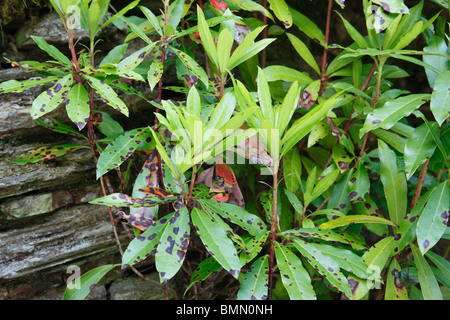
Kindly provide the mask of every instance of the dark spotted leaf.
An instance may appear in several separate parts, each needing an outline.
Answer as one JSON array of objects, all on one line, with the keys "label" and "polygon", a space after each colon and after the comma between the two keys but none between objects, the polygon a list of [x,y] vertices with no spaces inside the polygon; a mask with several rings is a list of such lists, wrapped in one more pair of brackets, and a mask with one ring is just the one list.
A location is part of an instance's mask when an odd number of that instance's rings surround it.
[{"label": "dark spotted leaf", "polygon": [[[368,195],[364,196],[364,201],[355,203],[356,211],[360,214],[368,215],[377,217],[382,216],[381,212],[378,208],[377,203]],[[388,233],[388,225],[382,224],[366,224],[367,229],[372,232],[380,236],[386,236]]]},{"label": "dark spotted leaf", "polygon": [[[70,283],[69,283],[64,293],[63,300],[82,300],[86,298],[90,292],[94,287],[105,275],[119,264],[108,264],[96,268],[89,271],[82,275],[81,277]],[[78,284],[80,286],[77,286],[77,281],[79,281]]]},{"label": "dark spotted leaf", "polygon": [[123,132],[124,131],[120,123],[113,119],[108,113],[96,110],[95,110],[93,114],[93,123],[95,127],[97,127],[100,132],[106,136],[112,136]]},{"label": "dark spotted leaf", "polygon": [[430,266],[425,258],[420,251],[415,245],[411,243],[410,246],[413,254],[416,267],[422,295],[424,300],[443,300],[442,294],[437,281]]},{"label": "dark spotted leaf", "polygon": [[398,259],[393,259],[387,272],[385,300],[408,300],[407,288],[403,282],[401,275],[401,269],[400,265],[397,260]]},{"label": "dark spotted leaf", "polygon": [[122,59],[125,53],[128,46],[128,43],[124,43],[115,47],[110,51],[108,53],[102,60],[99,64],[100,68],[102,65],[109,64],[115,64],[119,63]]},{"label": "dark spotted leaf", "polygon": [[292,25],[292,17],[288,6],[285,1],[286,0],[269,0],[270,8],[274,13],[277,18],[283,23],[285,28],[290,28]]},{"label": "dark spotted leaf", "polygon": [[73,80],[72,74],[69,74],[59,79],[54,86],[46,90],[39,95],[33,102],[30,112],[33,119],[36,119],[52,111],[60,105],[69,91],[71,85]]},{"label": "dark spotted leaf", "polygon": [[246,264],[252,260],[260,253],[263,248],[269,234],[269,232],[267,232],[245,240],[245,245],[246,251],[242,250],[240,253],[240,260],[242,265]]},{"label": "dark spotted leaf", "polygon": [[134,198],[122,193],[114,193],[109,195],[95,199],[90,202],[92,204],[98,204],[107,206],[126,207],[134,208],[145,207],[151,207],[170,202],[177,200],[177,196],[166,197],[156,196],[152,196],[142,199]]},{"label": "dark spotted leaf", "polygon": [[327,204],[327,209],[332,209],[340,211],[346,214],[350,208],[350,203],[348,194],[349,194],[348,190],[348,186],[351,176],[351,172],[349,169],[340,179],[335,185],[333,189],[329,200]]},{"label": "dark spotted leaf", "polygon": [[209,275],[221,269],[221,265],[212,257],[209,257],[201,262],[195,270],[193,271],[190,282],[188,286],[185,291],[185,293],[197,282],[205,280]]},{"label": "dark spotted leaf", "polygon": [[142,233],[134,238],[129,244],[122,257],[122,269],[124,269],[131,265],[136,264],[143,260],[155,252],[156,247],[159,242],[161,236],[167,225],[170,218],[172,217],[174,213],[164,217],[157,221],[156,219],[152,220],[152,224]]},{"label": "dark spotted leaf", "polygon": [[60,77],[54,76],[42,76],[40,77],[34,77],[23,81],[11,80],[6,81],[1,83],[0,86],[0,94],[14,92],[21,92],[32,87],[56,81],[61,78]]},{"label": "dark spotted leaf", "polygon": [[145,128],[139,128],[122,133],[121,135],[117,137],[104,149],[99,158],[97,164],[97,179],[104,174],[118,167],[126,160],[130,157],[141,143],[143,141],[148,137],[150,133],[148,128],[144,127]]},{"label": "dark spotted leaf", "polygon": [[266,227],[264,223],[258,216],[251,214],[245,210],[240,207],[233,204],[227,203],[219,202],[212,200],[203,199],[198,201],[203,205],[208,207],[221,216],[226,220],[236,224],[240,226],[254,236],[262,234],[267,231]]},{"label": "dark spotted leaf", "polygon": [[237,295],[237,300],[266,300],[268,295],[268,271],[269,267],[268,260],[268,256],[266,255],[262,257],[255,260],[248,271],[246,272]]},{"label": "dark spotted leaf", "polygon": [[386,102],[383,107],[375,109],[375,110],[367,115],[365,122],[359,133],[361,137],[367,132],[377,128],[389,129],[395,125],[399,120],[411,114],[415,110],[428,101],[430,98],[430,94],[411,94],[411,95],[400,97]]},{"label": "dark spotted leaf", "polygon": [[365,244],[357,240],[349,234],[343,233],[339,233],[329,230],[323,230],[319,228],[301,228],[295,229],[287,230],[281,233],[290,237],[297,237],[310,239],[315,238],[328,241],[334,241],[351,245],[353,248],[358,250],[366,248]]},{"label": "dark spotted leaf", "polygon": [[187,54],[178,49],[177,49],[173,47],[168,48],[175,53],[183,64],[184,64],[186,68],[196,76],[202,81],[206,88],[208,88],[209,84],[209,80],[207,75],[206,73],[200,65],[192,58]]},{"label": "dark spotted leaf", "polygon": [[39,47],[41,49],[47,52],[50,56],[54,58],[60,62],[68,66],[70,68],[72,64],[70,60],[60,51],[54,46],[47,43],[47,42],[44,38],[37,36],[31,36],[31,37],[36,43]]},{"label": "dark spotted leaf", "polygon": [[16,158],[13,162],[20,165],[31,163],[34,163],[45,160],[50,160],[76,150],[89,147],[77,145],[71,144],[66,144],[64,145],[52,146],[42,147],[29,151],[23,154]]},{"label": "dark spotted leaf", "polygon": [[416,230],[417,236],[417,242],[420,250],[423,255],[437,243],[444,233],[448,223],[450,208],[450,194],[448,185],[445,181],[432,190],[430,197],[423,210],[418,221]]},{"label": "dark spotted leaf", "polygon": [[[151,187],[159,188],[158,175],[158,159],[156,155],[156,152],[152,152],[144,164],[135,181],[132,192],[131,197],[143,199],[149,195],[148,194],[139,189]],[[158,205],[153,207],[130,208],[130,214],[138,214],[147,219],[151,219],[157,216],[158,209]]]},{"label": "dark spotted leaf", "polygon": [[318,273],[327,278],[328,281],[337,288],[344,293],[347,297],[351,297],[352,293],[347,280],[340,270],[337,262],[330,257],[325,255],[318,249],[313,244],[300,240],[296,238],[291,238],[295,247],[318,272]]},{"label": "dark spotted leaf", "polygon": [[154,57],[147,74],[147,80],[149,84],[151,90],[153,91],[154,87],[157,85],[161,78],[163,74],[164,66],[162,62],[162,54],[161,50],[157,50],[154,55]]},{"label": "dark spotted leaf", "polygon": [[232,242],[228,237],[224,229],[208,213],[204,212],[197,208],[193,208],[191,215],[192,221],[206,249],[221,265],[225,269],[234,277],[237,278],[239,274],[242,265],[237,255],[237,251]]},{"label": "dark spotted leaf", "polygon": [[352,203],[359,202],[363,202],[365,196],[370,190],[370,183],[369,176],[364,165],[362,161],[358,161],[358,162],[353,170],[350,181],[348,186],[349,190],[349,199]]},{"label": "dark spotted leaf", "polygon": [[367,265],[360,256],[349,250],[341,248],[334,246],[323,244],[319,244],[315,243],[314,246],[322,252],[325,255],[329,256],[339,264],[340,268],[346,270],[351,273],[354,274],[360,278],[365,279],[369,278],[371,274],[368,274]]},{"label": "dark spotted leaf", "polygon": [[102,81],[88,75],[84,75],[84,78],[88,81],[90,86],[98,93],[104,102],[120,112],[127,116],[129,115],[129,111],[125,103],[120,99],[115,91],[108,85]]},{"label": "dark spotted leaf", "polygon": [[66,108],[69,118],[73,121],[80,131],[82,130],[88,121],[90,112],[89,95],[85,88],[84,88],[83,84],[78,83],[70,89],[66,99]]},{"label": "dark spotted leaf", "polygon": [[173,277],[179,270],[185,258],[190,239],[190,230],[189,213],[187,209],[183,204],[170,219],[160,239],[155,256],[156,267],[160,275],[161,282],[165,282]]},{"label": "dark spotted leaf", "polygon": [[277,265],[280,270],[281,280],[288,293],[291,300],[316,300],[317,298],[311,283],[311,279],[308,273],[302,265],[301,261],[291,250],[284,246],[282,246],[277,242],[274,243]]},{"label": "dark spotted leaf", "polygon": [[60,122],[53,118],[46,118],[42,117],[35,120],[40,125],[49,129],[53,131],[65,134],[73,135],[79,137],[81,137],[87,140],[89,139],[78,131]]},{"label": "dark spotted leaf", "polygon": [[143,62],[145,58],[148,54],[154,47],[156,43],[155,41],[155,43],[148,45],[141,49],[135,52],[129,56],[125,58],[117,64],[117,69],[121,71],[130,70],[134,70],[139,64]]}]

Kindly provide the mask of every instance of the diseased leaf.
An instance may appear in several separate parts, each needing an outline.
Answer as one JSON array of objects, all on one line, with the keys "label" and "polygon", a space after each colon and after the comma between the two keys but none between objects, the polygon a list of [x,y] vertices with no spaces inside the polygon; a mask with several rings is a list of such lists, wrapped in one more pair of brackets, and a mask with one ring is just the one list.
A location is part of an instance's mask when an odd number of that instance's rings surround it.
[{"label": "diseased leaf", "polygon": [[113,136],[117,134],[121,133],[124,131],[120,123],[113,119],[108,113],[96,110],[94,110],[93,117],[93,122],[94,126],[98,128],[100,132],[104,134],[106,136]]},{"label": "diseased leaf", "polygon": [[311,279],[308,273],[302,265],[301,260],[289,249],[284,246],[282,246],[277,242],[274,243],[277,265],[280,270],[281,277],[283,284],[287,291],[291,300],[316,300],[317,297],[311,283]]},{"label": "diseased leaf", "polygon": [[156,217],[145,231],[135,237],[128,245],[122,257],[122,270],[130,266],[138,263],[142,261],[155,252],[160,239],[169,221],[175,213],[169,215],[164,217],[157,221],[156,222]]},{"label": "diseased leaf", "polygon": [[156,196],[155,195],[142,199],[134,198],[122,193],[114,193],[109,195],[95,199],[88,203],[97,204],[109,206],[128,207],[132,207],[136,208],[143,207],[150,207],[170,202],[177,200],[177,196],[166,196],[168,197]]},{"label": "diseased leaf", "polygon": [[107,273],[119,264],[108,264],[96,268],[89,271],[84,274],[78,279],[75,280],[79,282],[80,287],[78,288],[74,285],[77,284],[73,282],[70,284],[73,288],[66,288],[63,299],[66,300],[82,300],[86,298],[90,292],[94,287],[103,277]]},{"label": "diseased leaf", "polygon": [[209,257],[201,262],[198,266],[192,273],[190,282],[188,286],[183,293],[187,294],[185,293],[196,283],[204,280],[210,275],[215,272],[220,270],[221,266],[213,257]]},{"label": "diseased leaf", "polygon": [[415,110],[428,101],[430,96],[429,94],[410,94],[412,95],[405,96],[386,102],[384,106],[375,110],[367,115],[365,122],[360,131],[360,138],[367,132],[377,128],[389,129],[397,123],[401,119],[411,114]]},{"label": "diseased leaf", "polygon": [[90,110],[89,95],[82,83],[78,83],[70,89],[66,99],[66,107],[67,113],[69,117],[77,126],[80,131],[84,128],[89,118]]},{"label": "diseased leaf", "polygon": [[222,203],[212,200],[201,199],[203,200],[198,200],[202,205],[211,208],[215,212],[221,216],[226,220],[236,224],[240,226],[254,236],[262,234],[267,231],[266,227],[263,221],[257,216],[249,213],[245,210],[240,207],[233,204],[227,203]]},{"label": "diseased leaf", "polygon": [[286,4],[285,0],[268,0],[269,4],[270,4],[270,8],[274,13],[277,18],[282,22],[285,28],[290,28],[292,25],[292,18],[291,14],[289,10],[289,6]]},{"label": "diseased leaf", "polygon": [[128,46],[128,45],[129,44],[125,43],[115,47],[110,51],[108,53],[102,60],[99,64],[100,67],[105,64],[115,64],[119,63],[122,59],[125,53]]},{"label": "diseased leaf", "polygon": [[268,256],[266,255],[262,257],[255,260],[248,271],[246,272],[237,295],[237,300],[266,300],[268,295]]},{"label": "diseased leaf", "polygon": [[206,73],[200,65],[192,58],[187,54],[178,49],[177,49],[173,47],[168,48],[175,53],[183,64],[185,65],[187,69],[195,75],[202,81],[206,88],[208,88],[209,84],[209,80],[207,75]]},{"label": "diseased leaf", "polygon": [[88,75],[84,75],[84,78],[88,81],[90,86],[97,92],[105,103],[111,106],[122,113],[126,116],[128,116],[129,112],[127,107],[125,103],[121,100],[111,87],[102,81]]},{"label": "diseased leaf", "polygon": [[207,250],[221,265],[225,269],[234,277],[237,278],[240,272],[241,264],[237,255],[237,251],[232,242],[227,236],[225,230],[211,217],[206,213],[197,208],[194,207],[191,212],[191,218],[194,225],[195,226],[200,237]]},{"label": "diseased leaf", "polygon": [[80,137],[85,139],[87,140],[89,139],[78,131],[69,126],[62,123],[53,118],[46,118],[42,117],[37,119],[36,118],[36,123],[53,131],[65,134],[72,135],[76,137]]},{"label": "diseased leaf", "polygon": [[53,159],[57,157],[62,156],[70,152],[84,148],[89,148],[85,146],[76,145],[72,144],[65,144],[63,145],[53,146],[41,147],[27,152],[23,154],[16,158],[13,162],[20,165],[31,163],[35,163],[40,161]]},{"label": "diseased leaf", "polygon": [[351,176],[348,187],[349,187],[349,199],[352,203],[365,201],[364,200],[365,195],[370,192],[370,183],[369,176],[364,165],[362,161],[359,161],[356,165]]},{"label": "diseased leaf", "polygon": [[386,285],[385,300],[408,300],[408,296],[407,289],[401,278],[401,269],[400,265],[396,259],[393,259],[388,270],[387,274]]},{"label": "diseased leaf", "polygon": [[153,60],[148,71],[147,81],[148,80],[150,87],[150,88],[153,92],[154,87],[157,85],[161,78],[163,74],[164,66],[162,62],[162,52],[159,50],[157,50],[154,55]]},{"label": "diseased leaf", "polygon": [[36,119],[52,111],[58,107],[63,101],[66,95],[67,95],[72,84],[73,78],[72,74],[69,74],[59,79],[54,86],[46,90],[39,95],[33,102],[30,112],[33,119]]},{"label": "diseased leaf", "polygon": [[143,128],[139,128],[122,133],[122,134],[114,139],[103,151],[100,155],[97,164],[97,168],[96,172],[97,176],[97,179],[104,174],[118,167],[133,154],[136,149],[140,144],[143,141],[149,136],[149,129],[145,127]]},{"label": "diseased leaf", "polygon": [[437,243],[444,233],[447,226],[450,212],[450,193],[448,184],[444,181],[432,191],[430,197],[423,210],[419,218],[416,231],[417,235],[417,242],[420,250],[423,255]]},{"label": "diseased leaf", "polygon": [[6,93],[17,92],[21,92],[35,86],[57,81],[61,77],[53,76],[43,76],[39,77],[33,77],[23,81],[11,80],[5,81],[0,84],[0,94]]},{"label": "diseased leaf", "polygon": [[316,270],[320,274],[325,277],[330,283],[336,287],[341,291],[349,298],[352,294],[352,293],[346,278],[341,272],[338,263],[330,257],[325,255],[318,249],[313,244],[305,242],[295,238],[291,238],[295,247],[308,261]]},{"label": "diseased leaf", "polygon": [[173,277],[178,271],[184,261],[190,240],[190,230],[189,213],[186,207],[179,202],[180,207],[169,220],[160,239],[155,256],[156,267],[160,275],[161,282],[165,282]]}]

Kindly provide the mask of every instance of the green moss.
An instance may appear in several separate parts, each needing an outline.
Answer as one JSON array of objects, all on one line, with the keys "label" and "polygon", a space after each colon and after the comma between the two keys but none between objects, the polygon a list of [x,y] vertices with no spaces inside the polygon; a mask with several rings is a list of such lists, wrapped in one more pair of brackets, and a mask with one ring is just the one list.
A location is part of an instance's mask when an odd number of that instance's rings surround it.
[{"label": "green moss", "polygon": [[23,22],[29,19],[30,16],[37,16],[37,9],[44,7],[50,7],[49,2],[41,0],[4,0],[0,6],[0,21],[2,25],[6,25],[14,21],[18,20]]}]

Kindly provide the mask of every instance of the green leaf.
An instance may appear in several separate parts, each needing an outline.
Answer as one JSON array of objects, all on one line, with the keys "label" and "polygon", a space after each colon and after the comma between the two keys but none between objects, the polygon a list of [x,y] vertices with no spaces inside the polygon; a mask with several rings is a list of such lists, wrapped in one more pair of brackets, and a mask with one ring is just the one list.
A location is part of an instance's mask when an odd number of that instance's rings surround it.
[{"label": "green leaf", "polygon": [[286,247],[281,245],[277,242],[274,243],[276,261],[277,259],[277,265],[280,270],[280,273],[283,284],[287,291],[291,300],[316,300],[317,298],[311,283],[311,279],[308,273],[302,265],[301,260],[290,250]]},{"label": "green leaf", "polygon": [[273,17],[270,12],[261,5],[251,0],[230,0],[228,1],[238,6],[243,10],[248,11],[255,11],[260,12],[272,20],[274,20]]},{"label": "green leaf", "polygon": [[407,286],[402,282],[401,275],[401,269],[400,265],[396,259],[393,259],[388,270],[387,275],[386,283],[385,300],[408,300]]},{"label": "green leaf", "polygon": [[354,27],[338,12],[335,12],[339,15],[343,22],[346,29],[350,36],[355,42],[358,46],[360,48],[368,48],[369,44],[365,38],[360,34],[358,30]]},{"label": "green leaf", "polygon": [[343,146],[339,144],[335,144],[332,149],[332,157],[334,162],[339,169],[339,173],[343,173],[348,169],[349,165],[352,160]]},{"label": "green leaf", "polygon": [[327,204],[327,208],[337,210],[346,213],[350,209],[351,205],[349,199],[349,182],[351,178],[351,172],[349,169],[340,179],[336,184],[333,189],[331,195]]},{"label": "green leaf", "polygon": [[325,255],[318,249],[312,244],[304,241],[301,241],[295,238],[291,238],[295,247],[308,261],[313,267],[333,285],[341,291],[348,297],[351,297],[352,293],[346,278],[341,272],[338,263],[330,257]]},{"label": "green leaf", "polygon": [[450,202],[449,187],[445,180],[433,190],[427,203],[424,208],[417,224],[416,235],[417,233],[417,242],[422,255],[426,253],[430,249],[438,242],[444,233],[448,222],[450,210],[449,206]]},{"label": "green leaf", "polygon": [[137,0],[132,2],[127,5],[122,9],[111,17],[105,22],[104,22],[100,28],[101,29],[102,29],[109,24],[113,22],[118,18],[119,18],[127,13],[127,12],[135,7],[139,4],[140,0]]},{"label": "green leaf", "polygon": [[215,66],[219,65],[218,64],[217,50],[212,36],[209,27],[207,23],[202,9],[198,5],[197,8],[198,30],[204,48],[209,57]]},{"label": "green leaf", "polygon": [[295,110],[296,110],[299,98],[300,92],[297,82],[294,82],[289,89],[280,107],[276,109],[275,128],[277,128],[280,132],[282,134],[288,126],[293,115]]},{"label": "green leaf", "polygon": [[339,175],[339,169],[336,169],[327,174],[318,181],[311,193],[311,201],[312,201],[317,198],[330,188],[331,186],[336,180]]},{"label": "green leaf", "polygon": [[399,120],[411,114],[415,110],[428,101],[430,96],[429,94],[410,94],[412,95],[405,96],[386,102],[384,106],[375,110],[367,115],[365,122],[360,131],[360,138],[367,132],[377,128],[389,129],[395,125]]},{"label": "green leaf", "polygon": [[80,149],[89,147],[72,144],[64,144],[64,145],[41,147],[27,152],[23,154],[16,158],[13,162],[20,165],[31,163],[35,163],[40,161],[53,159],[57,157],[62,156],[70,152]]},{"label": "green leaf", "polygon": [[[444,55],[442,56],[437,56],[429,54],[424,54],[423,59],[424,63],[433,66],[439,73],[445,70],[450,68],[450,60],[445,57],[448,53],[448,48],[446,42],[443,38],[436,36],[432,36],[429,41],[428,46],[424,47],[424,52],[429,53],[436,53]],[[439,74],[429,68],[425,67],[425,71],[430,87],[434,88],[435,81]]]},{"label": "green leaf", "polygon": [[291,27],[292,25],[292,16],[290,12],[289,7],[286,3],[285,0],[268,0],[269,4],[270,4],[270,8],[274,13],[277,18],[283,23],[286,29]]},{"label": "green leaf", "polygon": [[415,245],[411,243],[410,246],[413,253],[415,264],[417,269],[420,286],[424,301],[425,300],[443,300],[443,298],[438,284],[430,266],[419,250]]},{"label": "green leaf", "polygon": [[290,203],[296,212],[300,215],[302,215],[304,210],[303,206],[298,198],[295,194],[291,192],[287,189],[284,190],[284,191]]},{"label": "green leaf", "polygon": [[406,214],[407,206],[407,191],[406,178],[404,173],[397,168],[397,157],[394,151],[391,150],[382,140],[378,140],[378,151],[381,165],[380,172],[380,177],[382,182],[390,218],[390,220],[398,226],[402,221]]},{"label": "green leaf", "polygon": [[209,215],[199,209],[194,207],[191,213],[191,218],[194,225],[197,229],[197,231],[203,243],[208,251],[221,265],[225,269],[234,277],[237,278],[241,268],[241,264],[237,255],[237,251],[232,242],[227,236],[224,229]]},{"label": "green leaf", "polygon": [[267,286],[268,278],[268,256],[266,255],[262,257],[255,260],[248,271],[246,272],[237,295],[237,300],[266,300],[268,295],[268,284]]},{"label": "green leaf", "polygon": [[83,84],[79,83],[71,88],[67,96],[66,109],[69,117],[77,126],[80,131],[84,128],[89,118],[90,110],[89,95],[85,88]]},{"label": "green leaf", "polygon": [[[405,147],[404,152],[405,168],[406,176],[408,180],[415,172],[419,166],[425,162],[427,158],[429,158],[433,155],[436,148],[436,144],[432,136],[429,126],[425,123],[414,129],[413,133],[407,141]],[[432,124],[432,128],[437,130],[437,125],[434,121]]]},{"label": "green leaf", "polygon": [[392,250],[394,243],[394,237],[390,236],[383,239],[379,241],[371,247],[364,253],[362,257],[363,259],[369,267],[369,269],[376,271],[376,279],[373,280],[381,281],[381,272],[384,268],[387,262],[391,255]]},{"label": "green leaf", "polygon": [[38,118],[37,120],[36,118],[36,123],[53,131],[65,134],[72,135],[79,137],[81,137],[87,140],[89,139],[78,131],[67,125],[60,122],[55,119],[51,118]]},{"label": "green leaf", "polygon": [[291,8],[290,9],[293,20],[293,23],[303,32],[309,37],[318,41],[322,46],[327,47],[327,46],[324,35],[319,27],[307,17],[299,12]]},{"label": "green leaf", "polygon": [[102,81],[87,75],[82,76],[87,80],[89,84],[101,97],[104,102],[120,112],[126,116],[128,116],[129,112],[127,107],[125,103],[121,100],[113,89],[108,85]]},{"label": "green leaf", "polygon": [[151,51],[155,46],[156,42],[153,43],[149,45],[148,45],[137,51],[125,58],[117,64],[117,70],[121,71],[134,70],[139,64],[143,62],[145,58]]},{"label": "green leaf", "polygon": [[287,190],[294,193],[299,189],[301,181],[302,165],[301,161],[300,154],[297,148],[293,148],[287,152],[283,159],[283,173]]},{"label": "green leaf", "polygon": [[218,65],[219,69],[222,74],[226,73],[226,72],[228,65],[228,60],[230,59],[231,51],[233,43],[233,39],[231,35],[229,30],[225,27],[220,33],[217,42],[217,53]]},{"label": "green leaf", "polygon": [[[80,287],[78,288],[66,288],[63,298],[65,300],[81,300],[85,299],[93,288],[103,277],[107,273],[120,264],[107,264],[109,265],[104,265],[96,268],[89,271],[84,274],[78,279]],[[71,285],[74,286],[76,285],[76,282],[72,282]]]},{"label": "green leaf", "polygon": [[36,43],[39,47],[41,49],[45,51],[52,57],[69,67],[73,66],[72,65],[71,61],[60,51],[54,46],[47,43],[47,42],[44,38],[37,36],[31,36],[31,37]]},{"label": "green leaf", "polygon": [[0,84],[0,94],[14,92],[21,92],[35,86],[57,81],[61,77],[53,76],[42,76],[40,77],[33,77],[23,81],[11,80],[5,81]]},{"label": "green leaf", "polygon": [[144,232],[134,238],[128,245],[122,257],[122,270],[130,266],[138,263],[142,261],[155,252],[156,248],[163,233],[166,227],[169,223],[169,221],[175,213],[171,213],[173,214],[164,217],[150,225]]},{"label": "green leaf", "polygon": [[39,95],[33,102],[30,112],[33,119],[36,119],[52,111],[58,107],[63,101],[69,90],[73,80],[72,74],[69,74],[59,79],[54,86],[46,90]]},{"label": "green leaf", "polygon": [[209,82],[208,76],[201,66],[193,59],[187,54],[183,52],[182,51],[172,47],[168,48],[173,51],[179,58],[181,62],[185,65],[187,69],[195,75],[202,81],[206,88],[208,88]]},{"label": "green leaf", "polygon": [[449,92],[450,84],[450,70],[445,70],[440,73],[435,82],[431,99],[430,107],[433,114],[440,127],[444,122],[450,115],[450,90]]},{"label": "green leaf", "polygon": [[313,81],[306,72],[301,72],[297,70],[288,67],[276,65],[266,67],[263,71],[267,81],[271,82],[280,80],[285,81],[292,82],[297,81],[300,86],[309,84]]},{"label": "green leaf", "polygon": [[447,279],[450,279],[450,262],[448,261],[444,258],[431,251],[427,251],[426,255],[438,268],[444,275]]},{"label": "green leaf", "polygon": [[422,21],[418,21],[413,27],[404,34],[396,44],[394,47],[394,50],[402,49],[408,45],[415,39],[419,36],[422,31],[423,23]]},{"label": "green leaf", "polygon": [[261,68],[258,67],[257,88],[258,86],[258,96],[261,109],[264,119],[270,122],[274,127],[274,113],[272,104],[272,100],[268,83],[265,77],[264,73]]},{"label": "green leaf", "polygon": [[199,199],[198,202],[202,204],[203,207],[207,206],[212,210],[221,216],[226,220],[236,224],[240,226],[252,235],[254,236],[264,234],[267,230],[265,225],[263,221],[257,216],[249,213],[245,210],[238,206],[229,203],[225,203],[214,201],[216,200]]},{"label": "green leaf", "polygon": [[393,226],[397,226],[392,222],[381,217],[362,215],[349,215],[347,216],[339,217],[335,219],[321,224],[318,228],[325,229],[331,229],[356,223],[378,223],[385,224]]},{"label": "green leaf", "polygon": [[314,69],[319,76],[321,74],[320,69],[314,57],[311,53],[307,46],[298,38],[292,34],[288,33],[287,34],[287,35],[290,41],[294,48],[297,52],[303,59],[306,63]]},{"label": "green leaf", "polygon": [[145,127],[143,128],[139,128],[125,132],[121,135],[114,139],[103,151],[98,159],[96,173],[97,179],[104,174],[118,167],[126,160],[132,155],[141,142],[145,140],[149,135],[149,129]]},{"label": "green leaf", "polygon": [[110,51],[108,53],[102,60],[99,65],[101,67],[102,65],[111,64],[115,64],[119,63],[122,59],[125,53],[128,46],[128,45],[129,44],[125,43],[115,47]]},{"label": "green leaf", "polygon": [[180,207],[170,219],[164,230],[163,234],[161,236],[157,249],[155,257],[156,268],[160,274],[161,282],[165,282],[173,277],[178,271],[184,261],[190,240],[190,230],[189,213],[186,207],[179,202],[176,202]]}]

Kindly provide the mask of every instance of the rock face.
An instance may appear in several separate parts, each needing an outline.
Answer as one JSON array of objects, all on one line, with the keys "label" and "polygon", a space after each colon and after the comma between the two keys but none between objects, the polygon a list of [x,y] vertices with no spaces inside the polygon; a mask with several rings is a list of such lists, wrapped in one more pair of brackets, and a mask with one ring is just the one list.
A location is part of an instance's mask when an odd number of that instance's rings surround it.
[{"label": "rock face", "polygon": [[[100,182],[95,179],[95,164],[91,149],[81,149],[50,161],[19,165],[11,162],[16,158],[27,151],[43,146],[72,143],[80,143],[80,139],[53,132],[38,125],[31,117],[29,111],[33,101],[43,88],[35,87],[24,92],[0,95],[0,299],[62,299],[68,276],[68,266],[78,265],[84,273],[98,266],[111,263],[120,263],[121,259],[107,208],[103,206],[89,205],[89,201],[101,196]],[[121,270],[118,266],[89,295],[88,299],[165,299],[165,289],[158,285],[159,277],[156,272],[145,275],[154,281],[145,281],[129,270]],[[37,34],[64,51],[67,47],[56,12],[41,18],[35,25],[22,27],[15,36],[16,41],[15,50],[6,49],[1,55],[13,60],[44,60],[46,55],[36,56],[39,50],[30,37]],[[153,114],[149,106],[137,97],[128,96],[123,98],[130,110],[129,123],[138,120],[139,125],[147,125],[147,119],[141,114]],[[22,80],[34,75],[9,66],[0,71],[0,82],[12,79]],[[72,125],[65,114],[65,107],[60,107],[49,115],[59,121]],[[105,50],[119,42],[120,32],[119,36],[113,33],[106,35],[109,41]],[[96,100],[96,108],[108,110],[113,117],[120,117],[118,113]],[[118,228],[121,243],[124,248],[129,240],[123,228]],[[148,260],[150,267],[154,262]]]}]

